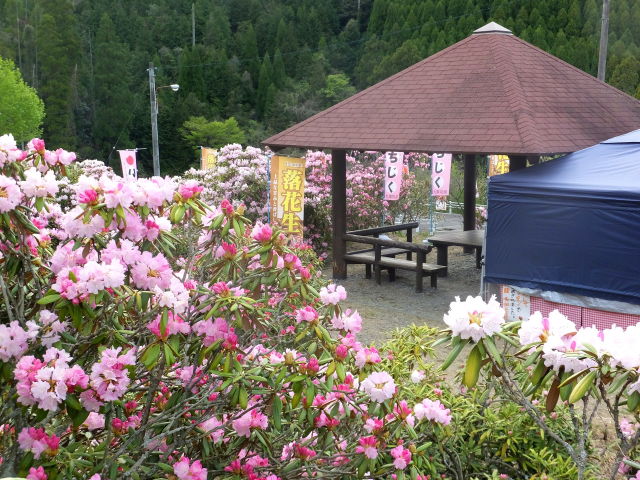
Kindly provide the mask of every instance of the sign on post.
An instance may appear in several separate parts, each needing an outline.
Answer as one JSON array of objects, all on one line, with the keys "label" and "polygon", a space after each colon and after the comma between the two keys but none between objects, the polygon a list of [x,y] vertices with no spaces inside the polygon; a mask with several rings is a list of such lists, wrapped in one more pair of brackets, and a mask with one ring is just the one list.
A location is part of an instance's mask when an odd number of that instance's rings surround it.
[{"label": "sign on post", "polygon": [[209,170],[214,168],[216,164],[217,160],[217,150],[212,148],[202,147],[201,150],[201,170]]},{"label": "sign on post", "polygon": [[450,180],[452,154],[433,154],[431,158],[432,162],[432,196],[438,197],[449,196]]},{"label": "sign on post", "polygon": [[384,200],[399,200],[402,182],[402,178],[404,158],[404,152],[386,152],[385,157],[385,170],[384,193]]},{"label": "sign on post", "polygon": [[271,157],[270,211],[271,222],[280,224],[287,233],[301,237],[303,235],[304,205],[305,162],[303,158],[276,156]]},{"label": "sign on post", "polygon": [[120,155],[123,178],[126,180],[137,179],[138,174],[136,154],[136,149],[132,149],[128,150],[118,150],[119,155]]},{"label": "sign on post", "polygon": [[505,311],[505,319],[508,321],[524,321],[528,319],[531,313],[531,300],[530,296],[523,294],[508,286],[504,285],[501,288],[502,306]]},{"label": "sign on post", "polygon": [[489,176],[500,174],[508,173],[510,168],[510,161],[508,155],[489,155]]}]

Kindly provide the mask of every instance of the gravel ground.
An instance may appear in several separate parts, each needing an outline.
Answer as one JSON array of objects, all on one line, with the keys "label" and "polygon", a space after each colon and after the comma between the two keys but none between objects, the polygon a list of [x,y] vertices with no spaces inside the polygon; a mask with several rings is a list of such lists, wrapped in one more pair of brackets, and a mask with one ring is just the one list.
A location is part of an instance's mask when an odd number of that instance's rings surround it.
[{"label": "gravel ground", "polygon": [[[428,277],[424,278],[424,292],[415,293],[414,272],[397,270],[396,282],[389,282],[386,270],[382,272],[382,283],[379,287],[373,279],[366,279],[364,265],[348,265],[348,278],[337,282],[346,288],[349,297],[343,304],[343,308],[357,309],[363,319],[363,328],[357,338],[365,344],[373,342],[379,345],[387,339],[395,329],[412,324],[425,324],[439,328],[444,326],[442,319],[456,295],[464,299],[468,295],[478,295],[480,290],[480,270],[475,268],[475,253],[465,255],[461,247],[449,247],[449,276],[438,278],[438,289],[431,289]],[[435,248],[427,257],[427,262],[435,263]],[[332,273],[329,268],[325,273],[329,279]]]}]

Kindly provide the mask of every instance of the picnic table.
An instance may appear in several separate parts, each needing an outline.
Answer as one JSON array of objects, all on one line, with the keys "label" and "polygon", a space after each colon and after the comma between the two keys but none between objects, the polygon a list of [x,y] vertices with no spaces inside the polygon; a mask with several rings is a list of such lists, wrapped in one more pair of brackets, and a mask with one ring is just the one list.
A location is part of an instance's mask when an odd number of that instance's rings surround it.
[{"label": "picnic table", "polygon": [[[428,238],[428,242],[436,248],[437,254],[437,264],[448,267],[448,247],[453,246],[460,246],[476,249],[476,268],[481,268],[482,249],[485,230],[469,230],[466,231],[442,232]],[[448,274],[446,267],[437,274],[443,277]]]},{"label": "picnic table", "polygon": [[[343,258],[347,264],[364,264],[366,269],[366,277],[370,279],[372,267],[375,272],[376,284],[381,285],[381,269],[389,271],[389,280],[394,282],[397,269],[413,271],[416,277],[415,284],[416,292],[423,292],[423,277],[429,276],[432,288],[437,288],[437,281],[438,273],[446,267],[426,263],[426,256],[434,246],[412,243],[412,229],[419,227],[417,221],[406,224],[384,226],[348,232],[344,237],[345,241],[372,246],[368,249],[347,252]],[[406,230],[407,241],[400,241],[380,238],[381,234],[401,231]],[[396,255],[406,255],[406,259],[397,259]],[[417,255],[414,261],[413,254]]]}]

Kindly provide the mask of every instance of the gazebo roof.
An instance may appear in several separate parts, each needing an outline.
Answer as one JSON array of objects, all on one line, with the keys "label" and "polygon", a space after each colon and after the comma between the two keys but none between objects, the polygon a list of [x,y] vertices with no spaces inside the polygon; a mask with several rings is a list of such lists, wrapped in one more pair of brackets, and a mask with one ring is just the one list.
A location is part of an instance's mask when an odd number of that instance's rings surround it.
[{"label": "gazebo roof", "polygon": [[393,151],[470,153],[486,154],[495,153],[528,155],[572,152],[640,127],[640,102],[626,94],[513,35],[508,29],[492,22],[459,42],[262,142],[272,148],[301,147]]}]

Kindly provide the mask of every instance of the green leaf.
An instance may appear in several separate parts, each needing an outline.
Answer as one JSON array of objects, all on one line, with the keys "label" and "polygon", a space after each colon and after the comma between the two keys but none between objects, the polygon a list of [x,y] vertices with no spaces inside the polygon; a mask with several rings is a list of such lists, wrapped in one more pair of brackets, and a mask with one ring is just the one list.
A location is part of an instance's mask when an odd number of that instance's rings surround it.
[{"label": "green leaf", "polygon": [[281,427],[282,401],[278,395],[275,395],[273,400],[272,411],[273,420],[275,429],[279,431]]},{"label": "green leaf", "polygon": [[627,397],[627,408],[628,408],[630,412],[635,412],[638,408],[639,405],[640,407],[640,393],[636,391],[635,390],[632,394]]},{"label": "green leaf", "polygon": [[571,405],[584,397],[584,396],[593,385],[596,379],[597,374],[597,370],[592,370],[580,380],[571,393],[568,401]]},{"label": "green leaf", "polygon": [[[452,348],[449,354],[443,363],[440,368],[445,371],[456,359],[464,347],[464,346],[468,344],[468,340],[458,342],[454,345],[452,344]],[[454,338],[459,338],[458,336]]]},{"label": "green leaf", "polygon": [[467,360],[463,378],[463,383],[466,387],[471,388],[475,386],[479,378],[480,369],[482,365],[482,355],[478,344],[476,344],[471,351]]},{"label": "green leaf", "polygon": [[61,298],[60,294],[56,293],[54,294],[47,295],[37,301],[38,305],[45,305],[56,302],[57,301]]},{"label": "green leaf", "polygon": [[150,370],[155,366],[159,357],[160,351],[160,343],[154,343],[146,348],[141,358],[141,360],[146,367]]},{"label": "green leaf", "polygon": [[243,387],[240,387],[239,396],[239,404],[242,409],[246,409],[247,408],[248,400],[248,394],[247,390]]},{"label": "green leaf", "polygon": [[499,366],[503,366],[503,361],[501,356],[497,349],[496,345],[491,337],[484,337],[482,341],[487,351],[492,358],[495,363]]},{"label": "green leaf", "polygon": [[164,346],[164,352],[167,365],[172,365],[175,361],[175,356],[171,348],[166,342],[163,346]]}]

